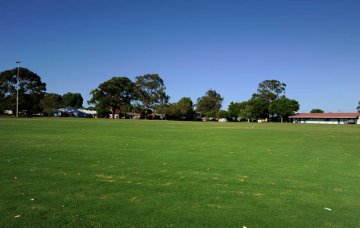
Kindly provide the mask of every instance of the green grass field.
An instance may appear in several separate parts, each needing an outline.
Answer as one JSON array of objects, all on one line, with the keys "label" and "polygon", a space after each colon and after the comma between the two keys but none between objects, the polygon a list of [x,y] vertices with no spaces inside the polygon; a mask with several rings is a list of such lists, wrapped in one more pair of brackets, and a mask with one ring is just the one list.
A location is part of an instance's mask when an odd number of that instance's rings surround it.
[{"label": "green grass field", "polygon": [[314,125],[223,123],[115,120],[102,119],[40,118],[26,119],[0,118],[0,227],[105,227],[243,227],[360,227],[360,125]]}]

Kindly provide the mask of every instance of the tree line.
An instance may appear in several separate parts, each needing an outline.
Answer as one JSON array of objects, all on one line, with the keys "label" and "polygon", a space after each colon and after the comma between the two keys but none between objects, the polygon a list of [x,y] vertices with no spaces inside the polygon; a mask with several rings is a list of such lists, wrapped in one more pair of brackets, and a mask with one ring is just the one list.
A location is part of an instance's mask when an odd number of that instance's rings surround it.
[{"label": "tree line", "polygon": [[[183,97],[179,101],[172,103],[169,102],[170,97],[167,95],[164,80],[157,74],[145,74],[136,77],[134,81],[124,76],[114,77],[102,83],[90,92],[91,98],[88,102],[90,108],[98,112],[99,117],[106,117],[118,115],[126,118],[129,113],[139,113],[141,117],[147,119],[162,117],[173,120],[196,120],[201,118],[212,119],[224,118],[231,121],[256,121],[261,119],[266,120],[282,121],[299,110],[299,102],[285,96],[286,88],[286,84],[277,80],[266,80],[259,83],[257,91],[247,101],[239,102],[231,102],[226,111],[222,108],[223,97],[216,90],[210,89],[194,103],[190,97]],[[46,93],[46,84],[42,82],[40,76],[25,68],[19,68],[19,104],[20,110],[35,114],[41,113],[42,115],[51,116],[54,109],[65,107],[71,107],[78,108],[83,106],[83,99],[80,93],[68,93],[61,95],[54,93]],[[17,85],[16,75],[18,69],[14,69],[0,72],[0,110],[2,114],[4,110],[15,110]],[[320,109],[313,109],[312,112],[324,112]],[[360,103],[357,110],[360,111]]]},{"label": "tree line", "polygon": [[[55,108],[70,107],[79,108],[83,106],[83,99],[80,93],[73,93],[69,92],[62,95],[51,93],[46,93],[46,83],[42,82],[40,76],[33,72],[25,68],[19,68],[19,82],[18,86],[19,106],[19,114],[23,116],[31,116],[39,113],[46,116],[51,116]],[[0,73],[0,113],[2,113],[6,110],[11,110],[15,115],[17,91],[17,68],[11,70],[7,70]]]},{"label": "tree line", "polygon": [[244,120],[253,121],[260,119],[278,119],[281,121],[299,110],[299,103],[295,100],[287,98],[285,95],[286,84],[276,80],[266,80],[260,83],[257,92],[253,94],[251,99],[247,101],[238,103],[231,102],[227,110],[221,110],[223,98],[219,93],[211,89],[206,92],[204,96],[198,98],[196,104],[188,97],[183,97],[177,102],[173,103],[169,103],[169,97],[166,93],[166,88],[164,82],[158,74],[146,74],[141,76],[137,76],[134,83],[128,77],[115,77],[101,84],[91,92],[92,97],[88,104],[94,104],[99,114],[106,116],[110,111],[113,117],[116,112],[124,116],[129,112],[140,112],[144,118],[154,118],[154,113],[160,113],[165,115],[166,119],[179,120],[195,120],[202,117],[210,119],[223,118],[234,121]]},{"label": "tree line", "polygon": [[[93,97],[87,102],[93,105],[100,117],[105,117],[111,114],[114,118],[115,114],[126,116],[126,113],[133,112],[141,113],[143,118],[155,118],[154,113],[159,113],[164,114],[167,119],[180,120],[194,120],[199,117],[214,118],[225,118],[233,120],[243,119],[247,119],[248,121],[277,115],[282,119],[298,110],[299,106],[297,101],[289,99],[284,96],[286,85],[276,80],[267,80],[259,84],[258,92],[254,94],[250,100],[238,103],[231,102],[227,111],[221,110],[223,97],[214,90],[208,90],[205,95],[197,99],[195,106],[190,97],[184,97],[175,103],[169,103],[169,97],[166,93],[166,88],[162,79],[158,74],[146,74],[141,76],[137,76],[134,83],[128,77],[114,77],[109,80],[102,83],[90,93]],[[24,68],[20,68],[19,88],[20,104],[21,110],[26,110],[32,113],[42,113],[49,116],[55,108],[66,107],[82,107],[83,99],[79,93],[67,93],[63,95],[52,93],[45,93],[46,89],[46,84],[42,82],[38,75]],[[1,106],[2,111],[6,109],[14,110],[16,86],[16,69],[1,72],[0,89],[0,95],[2,99]]]},{"label": "tree line", "polygon": [[113,118],[117,114],[124,116],[130,112],[141,113],[144,118],[152,117],[154,113],[158,113],[162,107],[165,107],[169,102],[170,97],[166,93],[166,88],[163,79],[157,74],[146,74],[141,76],[137,76],[134,83],[128,77],[114,77],[109,80],[102,83],[96,88],[90,92],[92,98],[87,102],[92,105],[97,110],[99,117],[105,117],[111,114]]}]

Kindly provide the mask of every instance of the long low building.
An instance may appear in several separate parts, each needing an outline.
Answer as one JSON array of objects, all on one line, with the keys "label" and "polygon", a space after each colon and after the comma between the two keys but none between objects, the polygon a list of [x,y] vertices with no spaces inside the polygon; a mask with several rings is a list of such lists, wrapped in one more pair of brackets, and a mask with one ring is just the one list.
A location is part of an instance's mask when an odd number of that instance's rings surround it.
[{"label": "long low building", "polygon": [[64,108],[54,109],[53,112],[53,116],[56,117],[76,117],[83,118],[88,117],[97,118],[97,111],[84,109],[79,109],[70,107],[66,107]]},{"label": "long low building", "polygon": [[299,113],[297,114],[289,117],[292,121],[294,123],[302,123],[323,124],[360,124],[360,113]]}]

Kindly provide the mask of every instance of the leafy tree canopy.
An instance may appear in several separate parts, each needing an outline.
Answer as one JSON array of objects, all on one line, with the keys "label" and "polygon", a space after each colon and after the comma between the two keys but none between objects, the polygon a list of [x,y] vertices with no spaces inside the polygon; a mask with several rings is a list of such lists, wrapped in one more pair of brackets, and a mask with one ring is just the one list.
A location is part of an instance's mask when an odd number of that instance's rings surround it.
[{"label": "leafy tree canopy", "polygon": [[250,122],[250,120],[254,119],[253,112],[253,106],[247,103],[246,103],[245,107],[242,109],[241,109],[239,114],[241,119],[245,119],[249,121],[247,122]]},{"label": "leafy tree canopy", "polygon": [[[19,68],[19,112],[25,110],[30,113],[36,113],[41,112],[40,101],[44,95],[46,88],[46,84],[42,82],[40,76],[33,72],[25,68]],[[0,108],[2,112],[5,109],[13,110],[14,114],[15,112],[16,106],[17,68],[13,68],[15,69],[0,72]]]},{"label": "leafy tree canopy", "polygon": [[80,93],[73,93],[67,92],[69,93],[64,94],[62,98],[63,99],[63,103],[65,107],[81,108],[83,105],[83,98]]},{"label": "leafy tree canopy", "polygon": [[63,107],[63,98],[61,95],[53,93],[45,93],[44,97],[43,98],[40,103],[41,105],[41,107],[45,116],[49,116],[52,115],[53,111],[53,110],[58,108]]},{"label": "leafy tree canopy", "polygon": [[91,91],[92,98],[90,99],[89,104],[94,104],[99,113],[105,114],[108,112],[112,113],[114,118],[116,110],[124,111],[129,109],[132,100],[134,100],[136,96],[136,92],[135,85],[131,80],[126,77],[113,77],[113,78],[100,84],[97,88]]},{"label": "leafy tree canopy", "polygon": [[253,94],[253,98],[261,98],[265,99],[270,102],[279,98],[280,98],[281,95],[285,94],[286,84],[281,82],[277,80],[266,80],[258,84],[257,94]]},{"label": "leafy tree canopy", "polygon": [[146,75],[136,77],[136,82],[135,82],[137,89],[138,100],[140,101],[145,109],[151,109],[153,110],[160,106],[160,107],[167,104],[169,100],[169,96],[165,93],[166,88],[162,79],[158,74],[144,74]]},{"label": "leafy tree canopy", "polygon": [[240,117],[244,119],[253,120],[264,118],[268,117],[269,112],[268,110],[270,102],[263,98],[257,97],[258,98],[253,98],[247,101],[239,103],[230,103],[228,110],[228,115],[231,117]]},{"label": "leafy tree canopy", "polygon": [[163,111],[166,115],[168,119],[179,120],[193,120],[195,115],[195,113],[193,107],[193,103],[191,99],[191,98],[186,97],[182,97],[177,103],[168,105],[166,108],[163,108]]},{"label": "leafy tree canopy", "polygon": [[177,103],[177,107],[178,105],[179,112],[182,117],[183,118],[188,119],[192,119],[194,116],[194,112],[193,103],[191,99],[192,98],[186,97],[182,97]]},{"label": "leafy tree canopy", "polygon": [[208,90],[205,95],[197,99],[196,109],[197,111],[202,113],[203,116],[212,117],[216,117],[216,113],[221,109],[223,99],[220,94],[219,94],[214,90]]},{"label": "leafy tree canopy", "polygon": [[295,112],[299,110],[299,103],[295,100],[289,99],[285,97],[282,97],[278,99],[273,101],[270,105],[269,109],[270,113],[275,114],[276,114],[281,118],[281,122],[283,122],[283,119],[288,117],[289,115],[293,115]]},{"label": "leafy tree canopy", "polygon": [[231,117],[236,118],[240,116],[240,110],[245,108],[246,104],[246,102],[236,103],[238,102],[231,102],[228,107],[228,113],[229,117]]},{"label": "leafy tree canopy", "polygon": [[224,118],[228,119],[230,117],[228,112],[225,110],[220,110],[217,114],[217,118]]},{"label": "leafy tree canopy", "polygon": [[270,102],[264,98],[253,98],[248,101],[248,106],[249,104],[252,108],[252,118],[255,119],[260,119],[267,118],[269,113],[269,108]]}]

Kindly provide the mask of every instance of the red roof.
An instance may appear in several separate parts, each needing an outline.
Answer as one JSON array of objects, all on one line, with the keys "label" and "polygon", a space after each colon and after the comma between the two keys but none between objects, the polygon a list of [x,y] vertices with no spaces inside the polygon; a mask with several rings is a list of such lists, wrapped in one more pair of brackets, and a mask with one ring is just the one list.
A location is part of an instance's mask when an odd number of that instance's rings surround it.
[{"label": "red roof", "polygon": [[360,115],[360,113],[355,112],[353,113],[299,113],[295,115],[291,116],[288,117],[290,118],[358,118]]}]

